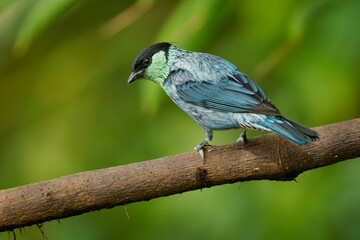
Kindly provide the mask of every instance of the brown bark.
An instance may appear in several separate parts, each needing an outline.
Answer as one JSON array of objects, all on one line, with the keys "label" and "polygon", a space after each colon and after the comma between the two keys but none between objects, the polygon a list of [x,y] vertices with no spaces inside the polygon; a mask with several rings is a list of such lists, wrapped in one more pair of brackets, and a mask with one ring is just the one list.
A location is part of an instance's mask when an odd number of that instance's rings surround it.
[{"label": "brown bark", "polygon": [[198,153],[194,151],[182,154],[141,162],[126,165],[80,173],[60,178],[13,188],[0,191],[0,231],[5,231],[46,221],[68,217],[91,211],[135,202],[148,200],[159,197],[222,184],[243,181],[266,179],[277,180],[292,180],[302,172],[360,156],[360,118],[353,120],[315,128],[320,134],[320,140],[305,146],[299,146],[275,134],[268,134],[250,139],[247,145],[236,143],[220,146],[207,147],[205,154],[206,162],[204,164]]}]

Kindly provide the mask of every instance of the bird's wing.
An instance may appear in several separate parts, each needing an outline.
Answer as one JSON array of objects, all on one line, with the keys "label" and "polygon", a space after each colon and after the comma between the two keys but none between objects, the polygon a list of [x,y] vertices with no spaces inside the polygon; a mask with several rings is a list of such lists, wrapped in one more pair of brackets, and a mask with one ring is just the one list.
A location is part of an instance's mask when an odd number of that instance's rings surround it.
[{"label": "bird's wing", "polygon": [[[269,99],[265,95],[258,85],[249,77],[239,70],[234,74],[229,74],[217,81],[191,79],[176,85],[176,88],[179,98],[188,103],[208,109],[224,112],[241,113],[254,113],[270,115],[280,115],[279,111]],[[184,76],[188,76],[191,74],[182,74]],[[181,72],[178,72],[174,74],[181,74]],[[182,77],[180,76],[172,76],[175,77]]]}]

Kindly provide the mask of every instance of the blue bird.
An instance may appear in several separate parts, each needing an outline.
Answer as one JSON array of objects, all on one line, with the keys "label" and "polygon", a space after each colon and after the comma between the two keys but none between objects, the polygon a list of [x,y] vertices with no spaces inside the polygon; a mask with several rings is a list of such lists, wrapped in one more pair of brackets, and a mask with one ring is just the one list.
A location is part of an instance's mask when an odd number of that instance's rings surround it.
[{"label": "blue bird", "polygon": [[132,72],[128,80],[128,84],[138,79],[147,79],[155,82],[160,85],[171,99],[204,128],[205,134],[205,140],[195,147],[204,160],[204,148],[213,138],[213,130],[219,130],[243,128],[243,132],[237,140],[246,143],[246,129],[255,129],[275,132],[288,139],[300,145],[313,142],[319,136],[317,132],[283,116],[261,89],[251,78],[229,62],[217,56],[205,53],[186,51],[166,42],[162,42],[150,46],[139,53],[132,65]]}]

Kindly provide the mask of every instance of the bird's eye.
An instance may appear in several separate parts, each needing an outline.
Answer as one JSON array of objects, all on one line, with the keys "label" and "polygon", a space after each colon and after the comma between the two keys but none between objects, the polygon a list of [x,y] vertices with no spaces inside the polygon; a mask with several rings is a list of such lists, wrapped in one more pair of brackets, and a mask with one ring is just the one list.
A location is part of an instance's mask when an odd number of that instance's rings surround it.
[{"label": "bird's eye", "polygon": [[149,66],[151,63],[151,58],[146,58],[143,60],[143,64],[146,66]]}]

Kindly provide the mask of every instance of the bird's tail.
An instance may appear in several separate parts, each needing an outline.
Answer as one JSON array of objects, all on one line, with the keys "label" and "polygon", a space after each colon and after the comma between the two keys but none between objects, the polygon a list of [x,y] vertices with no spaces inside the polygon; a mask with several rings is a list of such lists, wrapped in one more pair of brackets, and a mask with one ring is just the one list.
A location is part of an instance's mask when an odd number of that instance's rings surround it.
[{"label": "bird's tail", "polygon": [[294,121],[289,119],[282,116],[268,116],[268,121],[263,122],[262,124],[266,127],[288,139],[300,145],[304,145],[308,143],[310,143],[318,139],[319,139],[319,134],[315,131]]}]

